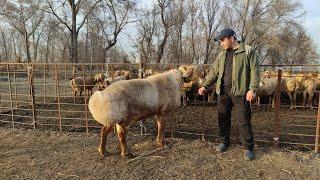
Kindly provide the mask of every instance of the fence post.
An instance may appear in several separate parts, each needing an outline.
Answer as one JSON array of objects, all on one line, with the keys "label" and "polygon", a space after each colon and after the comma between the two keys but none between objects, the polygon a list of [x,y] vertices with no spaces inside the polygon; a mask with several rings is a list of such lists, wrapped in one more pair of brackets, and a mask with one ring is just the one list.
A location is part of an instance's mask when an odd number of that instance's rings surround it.
[{"label": "fence post", "polygon": [[[65,82],[62,84],[66,84],[64,83],[69,81],[67,81],[67,75],[68,77],[67,72],[67,64],[65,64],[64,67],[64,74],[65,72],[64,77]],[[63,86],[64,92],[64,96],[66,97],[67,96],[66,91],[66,86],[65,85]]]},{"label": "fence post", "polygon": [[31,98],[31,102],[33,118],[33,128],[36,129],[36,125],[37,121],[36,116],[35,99],[34,88],[34,78],[33,74],[34,68],[33,64],[32,64],[27,67],[27,68],[29,83],[29,93]]},{"label": "fence post", "polygon": [[318,104],[318,109],[317,118],[316,131],[315,146],[315,153],[318,153],[319,147],[319,136],[320,120],[320,93],[318,93],[319,97]]},{"label": "fence post", "polygon": [[280,120],[280,91],[281,83],[282,69],[283,68],[279,67],[278,72],[278,77],[276,89],[276,97],[275,95],[276,100],[275,104],[274,119],[275,125],[274,140],[274,148],[278,148],[279,138]]},{"label": "fence post", "polygon": [[46,100],[46,79],[47,81],[46,76],[46,72],[47,74],[46,69],[46,64],[43,64],[44,71],[44,75],[43,79],[44,77],[43,82],[44,80],[43,85],[43,91],[44,89],[43,96],[43,101],[45,104]]},{"label": "fence post", "polygon": [[89,95],[89,96],[88,97],[90,97],[91,93],[90,96],[89,94],[89,90],[88,89],[86,94],[86,75],[85,73],[86,69],[86,65],[85,67],[82,63],[81,67],[82,67],[83,82],[84,82],[83,86],[84,94],[83,93],[84,101],[84,106],[85,106],[84,108],[85,112],[84,110],[85,116],[85,120],[86,132],[89,133],[88,124],[88,116],[87,103],[87,95]]},{"label": "fence post", "polygon": [[144,66],[142,62],[140,62],[139,65],[139,71],[138,75],[139,79],[142,79],[143,77],[143,67],[144,69],[143,65]]},{"label": "fence post", "polygon": [[[76,75],[76,68],[74,64],[72,67],[72,79],[75,79]],[[73,90],[73,99],[74,105],[76,102],[76,92],[75,94]]]},{"label": "fence post", "polygon": [[15,64],[13,68],[13,72],[14,78],[13,76],[14,80],[14,93],[15,99],[14,97],[15,101],[15,108],[18,108],[17,99],[17,90],[16,75],[16,66]]},{"label": "fence post", "polygon": [[55,72],[56,82],[56,90],[57,94],[55,95],[57,95],[58,109],[58,114],[59,126],[59,130],[62,131],[62,125],[61,112],[61,108],[60,93],[59,78],[59,74],[57,64],[55,64],[55,70],[56,74]]},{"label": "fence post", "polygon": [[[10,71],[9,64],[7,64],[8,79],[9,83],[10,99],[11,116],[12,123],[12,127],[14,129],[15,127],[14,118],[14,114],[13,110],[14,112],[13,104],[12,89],[10,75]],[[17,102],[17,99],[16,100]]]}]

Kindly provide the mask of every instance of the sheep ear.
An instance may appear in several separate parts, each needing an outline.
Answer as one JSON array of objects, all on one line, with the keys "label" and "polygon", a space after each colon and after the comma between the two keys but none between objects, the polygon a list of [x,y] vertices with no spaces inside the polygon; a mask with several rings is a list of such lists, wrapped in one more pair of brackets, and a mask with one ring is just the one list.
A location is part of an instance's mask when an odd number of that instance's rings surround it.
[{"label": "sheep ear", "polygon": [[179,70],[184,74],[185,73],[187,69],[186,65],[182,65],[178,67],[178,71]]},{"label": "sheep ear", "polygon": [[193,72],[193,68],[189,68],[183,73],[182,77],[190,77]]}]

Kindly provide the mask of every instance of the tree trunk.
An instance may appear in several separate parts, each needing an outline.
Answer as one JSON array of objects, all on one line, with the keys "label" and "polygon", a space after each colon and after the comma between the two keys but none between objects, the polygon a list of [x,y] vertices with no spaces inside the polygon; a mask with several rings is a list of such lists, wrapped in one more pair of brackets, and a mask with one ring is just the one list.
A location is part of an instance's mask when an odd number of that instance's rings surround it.
[{"label": "tree trunk", "polygon": [[77,48],[77,40],[78,34],[76,26],[77,24],[76,14],[77,16],[76,10],[76,6],[74,2],[73,1],[71,5],[72,11],[72,22],[71,39],[71,61],[74,63],[78,63]]},{"label": "tree trunk", "polygon": [[31,61],[30,49],[30,45],[28,37],[28,34],[26,30],[25,31],[24,37],[25,39],[25,43],[27,58],[27,63],[30,63]]}]

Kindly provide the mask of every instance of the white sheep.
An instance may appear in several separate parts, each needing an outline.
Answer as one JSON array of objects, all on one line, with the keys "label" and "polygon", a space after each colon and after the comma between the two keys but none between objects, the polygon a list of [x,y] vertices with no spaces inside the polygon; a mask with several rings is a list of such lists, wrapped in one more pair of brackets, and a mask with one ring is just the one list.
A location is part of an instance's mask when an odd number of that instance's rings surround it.
[{"label": "white sheep", "polygon": [[112,128],[115,124],[117,129],[121,150],[121,155],[124,157],[129,157],[133,155],[128,151],[125,138],[128,126],[135,122],[150,116],[155,115],[158,127],[158,133],[156,142],[159,147],[163,147],[164,143],[164,139],[163,135],[165,127],[166,118],[168,117],[168,112],[172,111],[180,106],[181,88],[183,83],[182,72],[176,69],[170,71],[151,76],[145,79],[136,79],[124,81],[119,81],[110,85],[109,87],[102,91],[98,91],[93,94],[89,100],[89,109],[94,119],[103,125],[101,132],[101,141],[98,150],[101,156],[106,156],[105,146],[108,133],[112,131]]}]

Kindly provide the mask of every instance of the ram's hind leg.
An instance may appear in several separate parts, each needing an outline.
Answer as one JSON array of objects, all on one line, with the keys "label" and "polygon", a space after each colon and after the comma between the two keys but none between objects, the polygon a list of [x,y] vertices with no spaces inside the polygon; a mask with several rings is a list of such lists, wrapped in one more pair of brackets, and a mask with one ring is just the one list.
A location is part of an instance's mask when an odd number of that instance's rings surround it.
[{"label": "ram's hind leg", "polygon": [[164,146],[164,132],[166,124],[165,117],[163,115],[159,115],[159,114],[155,116],[156,118],[157,125],[158,127],[158,131],[156,143],[158,147],[159,148],[163,148]]},{"label": "ram's hind leg", "polygon": [[120,142],[121,154],[122,157],[130,158],[134,157],[133,156],[128,150],[126,142],[126,134],[127,130],[125,126],[122,124],[116,124],[116,126],[119,142]]},{"label": "ram's hind leg", "polygon": [[107,136],[112,130],[112,126],[110,125],[105,125],[107,126],[103,126],[101,130],[101,135],[100,144],[98,148],[99,154],[100,152],[100,156],[105,157],[107,156],[107,153],[105,149],[106,145],[106,140]]}]

